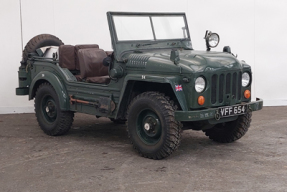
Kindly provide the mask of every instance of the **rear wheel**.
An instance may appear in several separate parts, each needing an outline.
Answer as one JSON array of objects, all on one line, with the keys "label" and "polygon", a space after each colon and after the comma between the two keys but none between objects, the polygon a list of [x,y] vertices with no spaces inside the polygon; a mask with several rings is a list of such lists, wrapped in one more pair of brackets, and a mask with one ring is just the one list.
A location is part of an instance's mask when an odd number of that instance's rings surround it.
[{"label": "rear wheel", "polygon": [[168,156],[177,149],[180,143],[181,126],[180,122],[176,121],[174,116],[174,112],[175,108],[172,103],[168,98],[161,94],[156,92],[146,92],[141,94],[134,98],[130,105],[128,110],[127,123],[128,134],[135,149],[143,156],[149,158],[156,159],[160,159],[164,158]]},{"label": "rear wheel", "polygon": [[59,99],[53,87],[48,83],[42,83],[37,90],[35,98],[35,110],[38,123],[42,130],[48,135],[54,136],[58,135],[62,135],[69,131],[73,122],[74,112],[68,111],[61,111],[59,103]]},{"label": "rear wheel", "polygon": [[229,143],[239,139],[244,136],[250,126],[252,113],[253,112],[249,111],[246,114],[239,116],[236,120],[229,122],[218,124],[214,127],[210,129],[204,130],[206,136],[215,141],[223,143]]}]

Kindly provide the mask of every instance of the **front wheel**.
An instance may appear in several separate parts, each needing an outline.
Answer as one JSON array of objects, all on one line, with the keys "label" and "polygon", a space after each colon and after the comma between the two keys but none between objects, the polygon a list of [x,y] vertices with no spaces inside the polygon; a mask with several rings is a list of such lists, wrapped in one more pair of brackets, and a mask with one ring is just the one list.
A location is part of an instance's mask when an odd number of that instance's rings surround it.
[{"label": "front wheel", "polygon": [[48,83],[43,83],[38,87],[35,98],[35,111],[38,123],[42,130],[48,135],[54,136],[58,135],[62,135],[69,131],[73,122],[74,112],[68,111],[61,111],[59,103],[59,99],[53,87]]},{"label": "front wheel", "polygon": [[214,126],[214,127],[210,129],[204,130],[206,136],[207,136],[211,139],[217,142],[225,143],[229,143],[239,139],[243,136],[244,136],[250,126],[251,119],[252,113],[253,112],[249,111],[246,114],[239,116],[236,120],[229,122],[218,124]]},{"label": "front wheel", "polygon": [[146,92],[139,95],[133,99],[128,108],[127,125],[128,134],[134,147],[139,153],[141,155],[148,158],[156,159],[160,159],[164,158],[168,156],[177,149],[180,143],[181,126],[180,122],[176,121],[174,116],[174,112],[175,108],[169,98],[157,92]]}]

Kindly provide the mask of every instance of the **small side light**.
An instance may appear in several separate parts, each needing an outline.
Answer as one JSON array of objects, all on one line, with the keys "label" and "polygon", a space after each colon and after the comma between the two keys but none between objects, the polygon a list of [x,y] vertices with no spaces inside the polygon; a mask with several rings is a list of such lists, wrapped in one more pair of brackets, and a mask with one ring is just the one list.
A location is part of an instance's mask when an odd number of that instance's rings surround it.
[{"label": "small side light", "polygon": [[198,99],[198,103],[199,105],[203,105],[205,102],[205,98],[203,96],[199,96]]},{"label": "small side light", "polygon": [[245,90],[244,95],[245,98],[248,99],[251,97],[251,94],[249,90]]}]

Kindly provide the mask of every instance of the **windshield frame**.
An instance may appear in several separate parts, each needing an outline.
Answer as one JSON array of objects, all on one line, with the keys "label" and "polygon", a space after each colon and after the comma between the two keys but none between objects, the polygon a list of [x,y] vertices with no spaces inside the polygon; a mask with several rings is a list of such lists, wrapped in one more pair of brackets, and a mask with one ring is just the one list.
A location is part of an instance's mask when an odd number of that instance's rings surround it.
[{"label": "windshield frame", "polygon": [[[141,42],[155,42],[159,41],[176,40],[182,40],[186,39],[190,40],[190,36],[185,13],[136,13],[118,12],[110,12],[112,16],[112,21],[114,27],[115,37],[117,43],[123,43],[136,41],[136,42],[140,41]],[[115,25],[114,18],[113,16],[145,16],[149,17],[152,31],[154,40],[140,40],[142,39],[136,40],[118,40],[118,36],[117,31]],[[186,33],[187,37],[185,38],[179,38],[161,39],[156,39],[155,31],[153,22],[152,21],[152,17],[154,17],[155,16],[159,17],[176,16],[182,16],[184,20],[184,22],[186,29]]]},{"label": "windshield frame", "polygon": [[[191,47],[191,45],[190,40],[191,42],[189,30],[185,13],[156,13],[144,12],[146,13],[140,12],[107,12],[107,14],[109,26],[111,37],[112,44],[114,51],[115,58],[119,61],[122,61],[122,57],[125,52],[129,51],[133,51],[141,49],[152,49],[165,48],[169,48],[170,46],[165,45],[169,43],[168,42],[179,45],[179,47],[182,47],[182,44],[190,44]],[[165,39],[141,40],[118,40],[115,23],[113,17],[114,16],[147,16],[151,18],[153,16],[157,16],[155,17],[162,16],[182,16],[184,21],[185,27],[186,38]],[[155,33],[153,25],[151,21],[151,26],[153,34]]]}]

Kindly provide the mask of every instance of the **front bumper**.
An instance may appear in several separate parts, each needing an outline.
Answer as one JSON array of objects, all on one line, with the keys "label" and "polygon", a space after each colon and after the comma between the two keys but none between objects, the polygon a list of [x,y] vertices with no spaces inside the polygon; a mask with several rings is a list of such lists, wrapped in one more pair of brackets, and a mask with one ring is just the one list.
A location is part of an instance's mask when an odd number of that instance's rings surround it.
[{"label": "front bumper", "polygon": [[[194,121],[211,120],[215,120],[215,115],[217,114],[218,108],[210,108],[208,109],[192,111],[175,111],[175,119],[178,121]],[[246,104],[251,111],[254,111],[261,110],[263,106],[263,100],[258,98],[255,99],[257,100],[252,102],[246,103]]]}]

